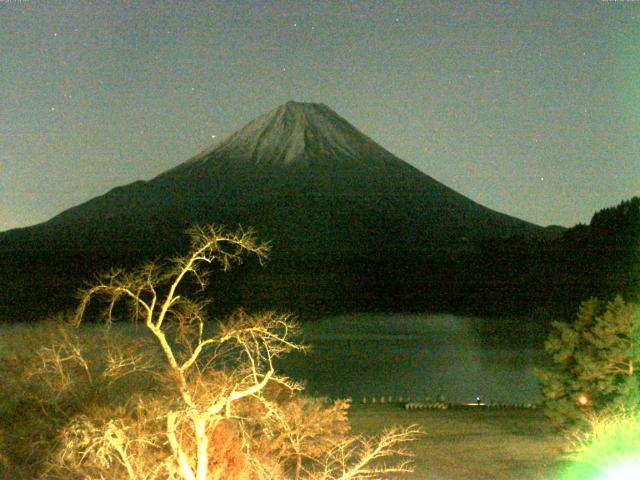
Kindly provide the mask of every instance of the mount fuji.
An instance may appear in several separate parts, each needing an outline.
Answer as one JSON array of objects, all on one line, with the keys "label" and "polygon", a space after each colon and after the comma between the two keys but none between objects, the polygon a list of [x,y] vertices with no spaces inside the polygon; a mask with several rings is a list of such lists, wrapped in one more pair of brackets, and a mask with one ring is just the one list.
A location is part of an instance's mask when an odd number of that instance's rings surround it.
[{"label": "mount fuji", "polygon": [[293,265],[299,261],[332,264],[336,262],[376,263],[380,258],[401,259],[427,255],[489,240],[517,235],[542,238],[550,234],[546,229],[482,206],[401,160],[365,135],[328,107],[322,104],[289,102],[251,122],[227,138],[187,161],[151,179],[119,187],[70,209],[39,225],[0,233],[0,263],[13,272],[36,268],[46,277],[54,272],[75,272],[79,278],[97,268],[170,254],[184,247],[184,230],[192,225],[212,223],[255,227],[262,238],[273,241],[273,257]]}]

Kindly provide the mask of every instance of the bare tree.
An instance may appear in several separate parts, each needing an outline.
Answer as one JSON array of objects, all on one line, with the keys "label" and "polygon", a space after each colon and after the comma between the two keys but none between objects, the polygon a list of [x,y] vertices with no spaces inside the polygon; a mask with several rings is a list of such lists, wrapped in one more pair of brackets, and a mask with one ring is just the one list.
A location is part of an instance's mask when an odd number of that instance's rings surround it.
[{"label": "bare tree", "polygon": [[[362,480],[377,479],[390,474],[413,472],[413,465],[409,459],[413,455],[404,447],[405,443],[412,441],[422,432],[415,425],[403,429],[395,427],[387,430],[378,438],[368,438],[360,436],[347,438],[335,445],[326,455],[321,470],[312,473],[311,478],[319,480]],[[399,457],[399,461],[392,464],[384,463],[388,458]]]},{"label": "bare tree", "polygon": [[[229,233],[218,227],[191,229],[192,247],[188,254],[174,258],[165,267],[152,262],[129,273],[122,270],[112,271],[82,293],[75,320],[79,326],[85,316],[89,302],[95,297],[107,298],[106,321],[110,325],[122,301],[129,306],[131,317],[145,326],[159,345],[175,395],[156,403],[151,399],[140,402],[137,414],[127,413],[128,422],[116,419],[97,424],[88,418],[75,419],[64,431],[65,444],[58,462],[69,466],[91,463],[93,471],[117,465],[129,479],[165,477],[192,480],[229,478],[214,460],[220,449],[212,448],[211,441],[218,446],[222,434],[235,438],[252,478],[353,479],[377,478],[382,474],[410,471],[410,465],[404,461],[388,466],[375,463],[382,458],[407,453],[397,445],[413,439],[418,432],[415,428],[388,431],[376,442],[358,437],[347,437],[345,427],[331,435],[330,421],[344,405],[324,410],[331,415],[321,420],[322,410],[300,401],[279,402],[274,397],[274,391],[294,393],[303,387],[276,372],[274,361],[285,353],[305,350],[297,341],[298,327],[289,316],[270,312],[254,315],[239,311],[213,329],[207,321],[207,301],[190,299],[183,290],[194,283],[203,290],[207,284],[208,267],[216,262],[225,270],[242,261],[244,254],[254,254],[262,264],[267,257],[269,246],[258,241],[252,230]],[[113,377],[126,375],[127,369],[141,369],[141,358],[111,355],[108,370]],[[265,455],[264,444],[280,438],[278,455]],[[68,356],[77,365],[85,367],[77,347]],[[139,459],[146,451],[153,451],[154,468]],[[60,370],[59,377],[67,382],[61,362],[49,361]],[[161,420],[164,425],[159,433],[149,426]],[[136,419],[146,419],[144,427],[136,426]],[[169,453],[166,459],[161,459],[163,448]],[[288,467],[290,458],[295,459],[293,468]]]}]

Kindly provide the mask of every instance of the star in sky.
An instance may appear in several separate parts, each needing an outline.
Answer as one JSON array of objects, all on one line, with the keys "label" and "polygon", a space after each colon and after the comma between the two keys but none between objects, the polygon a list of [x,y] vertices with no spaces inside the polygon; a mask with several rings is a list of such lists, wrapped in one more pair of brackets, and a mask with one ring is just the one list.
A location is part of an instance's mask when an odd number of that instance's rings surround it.
[{"label": "star in sky", "polygon": [[[529,2],[502,2],[499,10],[490,2],[402,2],[402,11],[395,2],[353,2],[350,9],[336,7],[334,2],[263,2],[262,9],[245,2],[218,2],[221,8],[211,10],[211,1],[195,0],[185,7],[156,2],[140,2],[125,11],[113,2],[100,2],[100,7],[71,0],[51,2],[0,2],[0,47],[4,69],[0,69],[0,130],[7,140],[1,145],[0,218],[19,226],[44,221],[67,208],[101,194],[119,184],[152,177],[184,161],[216,140],[289,100],[325,103],[392,153],[445,184],[484,205],[541,225],[587,223],[594,211],[627,199],[640,191],[639,132],[631,72],[635,61],[640,2],[562,2],[542,0],[532,9]],[[531,165],[553,172],[553,185],[540,198],[539,183],[551,184],[548,175],[530,174]],[[477,175],[465,175],[467,162],[475,162]],[[52,173],[40,181],[34,164]],[[116,141],[122,149],[122,159],[110,147]],[[425,147],[425,139],[436,130],[438,136]],[[596,177],[600,188],[591,188]]]}]

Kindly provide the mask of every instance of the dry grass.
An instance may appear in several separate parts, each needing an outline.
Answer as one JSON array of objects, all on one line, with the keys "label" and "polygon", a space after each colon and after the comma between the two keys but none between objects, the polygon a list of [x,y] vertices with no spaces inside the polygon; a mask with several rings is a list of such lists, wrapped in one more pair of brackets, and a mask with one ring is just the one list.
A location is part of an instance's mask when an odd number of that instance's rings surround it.
[{"label": "dry grass", "polygon": [[370,434],[393,424],[403,426],[416,424],[426,433],[411,444],[415,455],[416,472],[406,475],[406,479],[462,480],[477,479],[506,480],[548,480],[554,478],[561,465],[558,460],[567,442],[564,436],[554,433],[541,410],[513,409],[453,408],[446,410],[405,411],[399,404],[354,404],[349,412],[354,433]]}]

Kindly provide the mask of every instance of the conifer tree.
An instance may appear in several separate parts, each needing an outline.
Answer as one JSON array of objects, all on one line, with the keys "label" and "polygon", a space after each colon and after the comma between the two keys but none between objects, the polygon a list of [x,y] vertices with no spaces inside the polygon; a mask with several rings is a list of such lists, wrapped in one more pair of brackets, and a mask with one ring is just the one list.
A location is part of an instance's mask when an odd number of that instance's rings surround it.
[{"label": "conifer tree", "polygon": [[547,414],[556,425],[563,426],[579,425],[584,422],[586,412],[599,412],[618,407],[636,408],[640,406],[638,375],[640,364],[640,310],[637,305],[626,303],[619,296],[606,304],[596,299],[587,300],[580,305],[576,318],[572,323],[554,322],[553,329],[545,343],[545,349],[552,358],[552,365],[548,368],[536,370],[543,395]]}]

